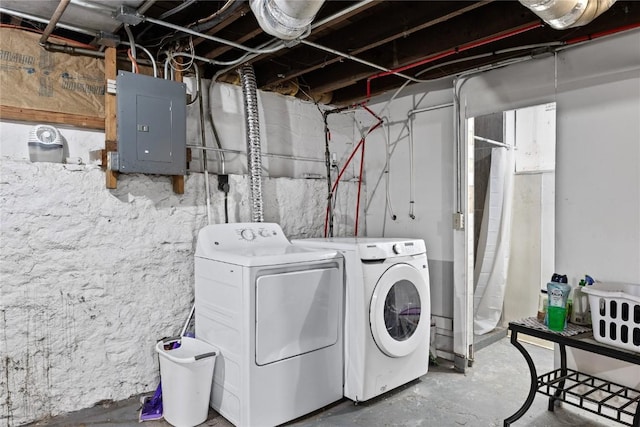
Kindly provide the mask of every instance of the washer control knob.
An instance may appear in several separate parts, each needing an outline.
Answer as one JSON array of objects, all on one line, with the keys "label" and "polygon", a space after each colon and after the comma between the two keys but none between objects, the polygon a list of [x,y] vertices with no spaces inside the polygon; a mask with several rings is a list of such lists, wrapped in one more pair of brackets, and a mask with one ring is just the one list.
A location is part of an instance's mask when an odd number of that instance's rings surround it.
[{"label": "washer control knob", "polygon": [[401,243],[397,243],[393,245],[392,249],[395,254],[399,255],[403,253],[404,252],[404,248],[402,244]]},{"label": "washer control knob", "polygon": [[242,229],[240,233],[242,239],[246,240],[247,241],[251,241],[255,239],[256,237],[255,233],[250,229]]}]

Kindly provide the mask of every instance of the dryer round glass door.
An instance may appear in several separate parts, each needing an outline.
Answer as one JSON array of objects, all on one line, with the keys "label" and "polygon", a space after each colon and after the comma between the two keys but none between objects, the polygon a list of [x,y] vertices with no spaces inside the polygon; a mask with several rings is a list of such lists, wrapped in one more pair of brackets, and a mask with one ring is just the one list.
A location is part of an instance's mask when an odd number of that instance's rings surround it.
[{"label": "dryer round glass door", "polygon": [[370,323],[374,340],[382,352],[391,357],[402,357],[414,352],[419,345],[428,345],[425,341],[429,326],[430,299],[428,285],[422,273],[415,268],[407,264],[395,264],[385,271],[376,284],[372,297],[370,308]]}]

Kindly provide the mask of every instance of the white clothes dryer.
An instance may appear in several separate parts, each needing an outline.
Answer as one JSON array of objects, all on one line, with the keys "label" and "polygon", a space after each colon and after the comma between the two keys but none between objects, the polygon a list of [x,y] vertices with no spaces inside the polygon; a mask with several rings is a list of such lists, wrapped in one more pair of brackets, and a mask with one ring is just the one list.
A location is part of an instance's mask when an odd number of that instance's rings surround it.
[{"label": "white clothes dryer", "polygon": [[431,317],[429,275],[424,241],[419,239],[360,238],[295,239],[294,244],[306,247],[335,249],[342,253],[345,258],[346,292],[345,315],[345,377],[344,396],[354,401],[365,401],[427,374],[429,362],[430,315]]},{"label": "white clothes dryer", "polygon": [[199,233],[195,257],[195,336],[220,350],[216,360],[210,403],[212,407],[236,426],[275,426],[306,414],[343,398],[343,304],[344,284],[342,256],[336,250],[308,249],[292,245],[276,223],[238,223],[205,226]]}]

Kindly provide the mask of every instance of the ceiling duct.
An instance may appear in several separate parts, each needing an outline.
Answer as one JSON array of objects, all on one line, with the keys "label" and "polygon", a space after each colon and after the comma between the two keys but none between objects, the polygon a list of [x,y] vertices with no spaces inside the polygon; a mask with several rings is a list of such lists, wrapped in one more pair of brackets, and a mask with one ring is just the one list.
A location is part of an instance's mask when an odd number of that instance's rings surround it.
[{"label": "ceiling duct", "polygon": [[541,18],[554,29],[561,30],[572,27],[576,27],[585,25],[592,21],[612,6],[616,0],[519,0],[519,2],[531,10]]},{"label": "ceiling duct", "polygon": [[250,6],[262,30],[271,35],[283,40],[293,40],[303,35],[309,27],[315,16],[323,4],[325,0],[250,0]]}]

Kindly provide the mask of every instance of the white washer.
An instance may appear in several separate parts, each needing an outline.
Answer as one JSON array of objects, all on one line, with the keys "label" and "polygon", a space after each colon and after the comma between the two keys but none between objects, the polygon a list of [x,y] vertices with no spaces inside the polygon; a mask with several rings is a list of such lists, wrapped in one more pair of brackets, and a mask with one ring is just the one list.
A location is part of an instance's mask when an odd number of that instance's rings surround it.
[{"label": "white washer", "polygon": [[274,426],[304,415],[343,398],[343,303],[344,285],[342,256],[335,250],[307,249],[291,245],[278,225],[269,223],[238,223],[205,226],[199,233],[195,258],[195,311],[196,337],[211,344],[220,351],[216,360],[210,405],[236,426]]},{"label": "white washer", "polygon": [[339,250],[345,258],[346,292],[345,315],[345,379],[344,396],[355,401],[365,401],[422,376],[427,373],[429,363],[430,309],[430,290],[425,241],[418,239],[330,238],[318,239],[293,240],[293,244],[315,248],[327,248]]}]

